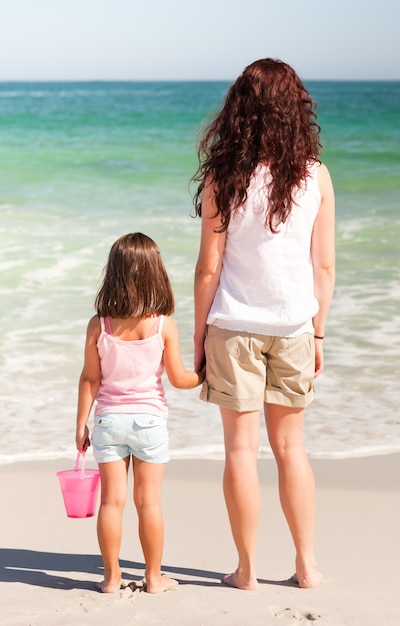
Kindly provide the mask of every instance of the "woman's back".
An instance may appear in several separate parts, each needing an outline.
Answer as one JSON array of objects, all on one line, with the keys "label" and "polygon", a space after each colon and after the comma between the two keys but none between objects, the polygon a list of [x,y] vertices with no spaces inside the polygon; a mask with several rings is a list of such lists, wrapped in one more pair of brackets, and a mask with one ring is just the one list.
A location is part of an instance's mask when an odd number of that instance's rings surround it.
[{"label": "woman's back", "polygon": [[303,188],[296,193],[295,201],[287,221],[278,225],[274,234],[266,225],[266,209],[268,205],[268,192],[266,186],[270,178],[268,167],[260,165],[251,179],[245,204],[233,212],[228,226],[219,286],[207,321],[220,327],[263,334],[287,336],[313,331],[309,322],[319,307],[313,293],[313,272],[310,257],[310,243],[313,226],[321,200],[317,177],[317,165],[311,167],[309,178],[305,179]]}]

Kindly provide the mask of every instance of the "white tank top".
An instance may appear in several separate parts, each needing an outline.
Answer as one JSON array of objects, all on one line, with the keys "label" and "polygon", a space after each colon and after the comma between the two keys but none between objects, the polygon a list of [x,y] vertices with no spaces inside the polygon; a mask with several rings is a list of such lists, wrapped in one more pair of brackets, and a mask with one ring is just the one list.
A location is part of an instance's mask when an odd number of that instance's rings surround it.
[{"label": "white tank top", "polygon": [[233,213],[228,228],[219,285],[206,323],[228,329],[275,336],[296,336],[306,332],[313,332],[312,319],[318,310],[318,302],[314,295],[313,272],[310,250],[313,226],[320,206],[321,200],[317,177],[317,166],[313,164],[309,175],[296,195],[292,210],[286,222],[279,225],[279,232],[274,234],[265,225],[266,209],[268,202],[265,183],[270,175],[268,167],[259,164],[250,182],[247,199],[243,206]]}]

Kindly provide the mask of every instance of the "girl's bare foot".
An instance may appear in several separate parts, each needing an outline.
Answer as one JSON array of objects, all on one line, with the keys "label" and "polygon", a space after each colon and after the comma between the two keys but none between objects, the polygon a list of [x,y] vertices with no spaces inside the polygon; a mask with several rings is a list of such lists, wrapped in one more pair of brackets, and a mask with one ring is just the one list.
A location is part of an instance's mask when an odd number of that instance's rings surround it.
[{"label": "girl's bare foot", "polygon": [[175,579],[169,578],[164,574],[161,574],[159,578],[154,578],[150,579],[146,578],[144,582],[144,590],[148,593],[153,594],[157,594],[174,589],[180,584]]},{"label": "girl's bare foot", "polygon": [[256,590],[258,587],[258,583],[257,579],[250,578],[242,576],[237,569],[234,573],[224,576],[223,581],[226,584],[239,589],[244,590]]},{"label": "girl's bare foot", "polygon": [[110,581],[103,580],[102,582],[98,583],[96,583],[96,589],[103,593],[114,593],[120,590],[121,586],[121,580],[117,581],[110,580]]}]

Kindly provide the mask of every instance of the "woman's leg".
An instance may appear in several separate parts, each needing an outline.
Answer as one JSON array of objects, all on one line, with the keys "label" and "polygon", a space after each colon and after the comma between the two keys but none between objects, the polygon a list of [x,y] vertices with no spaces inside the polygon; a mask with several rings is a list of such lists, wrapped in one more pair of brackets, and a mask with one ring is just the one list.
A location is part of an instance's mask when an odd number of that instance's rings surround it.
[{"label": "woman's leg", "polygon": [[238,566],[236,571],[224,578],[224,582],[241,589],[249,590],[256,589],[258,585],[255,564],[256,541],[260,511],[260,493],[257,469],[257,458],[260,434],[260,411],[241,413],[221,407],[221,413],[224,429],[225,455],[225,468],[223,481],[224,493],[229,519],[234,540],[238,553]]},{"label": "woman's leg", "polygon": [[300,587],[316,587],[321,579],[321,575],[317,572],[313,547],[315,515],[315,490],[313,473],[304,448],[303,437],[303,429],[304,409],[293,408],[269,404],[265,404],[265,410],[266,422],[269,440],[272,449],[278,466],[280,499],[283,511],[287,520],[296,550],[296,577]]},{"label": "woman's leg", "polygon": [[104,565],[104,581],[99,585],[99,589],[106,593],[111,593],[119,590],[121,583],[121,575],[119,563],[119,557],[122,534],[122,517],[127,495],[127,474],[130,457],[121,460],[107,463],[99,463],[99,467],[101,479],[101,503],[97,523],[97,534]]},{"label": "woman's leg", "polygon": [[133,456],[134,488],[134,500],[138,515],[139,527],[139,534],[146,566],[145,576],[146,580],[146,590],[150,593],[160,593],[171,589],[179,584],[173,579],[169,579],[161,574],[161,564],[164,542],[164,528],[161,507],[161,488],[166,464],[154,464],[142,461]]}]

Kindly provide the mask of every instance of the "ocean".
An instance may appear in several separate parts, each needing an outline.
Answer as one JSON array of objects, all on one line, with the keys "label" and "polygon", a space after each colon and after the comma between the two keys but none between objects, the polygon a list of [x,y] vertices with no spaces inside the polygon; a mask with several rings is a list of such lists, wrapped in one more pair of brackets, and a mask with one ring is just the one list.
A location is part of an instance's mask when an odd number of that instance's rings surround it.
[{"label": "ocean", "polygon": [[[182,352],[186,366],[192,368],[193,300],[193,273],[199,244],[200,220],[194,217],[190,179],[196,168],[196,144],[202,121],[219,108],[229,84],[224,82],[128,82],[54,83],[0,83],[0,313],[1,335],[0,370],[2,408],[0,415],[1,442],[0,464],[21,460],[75,457],[75,417],[78,379],[81,371],[86,324],[94,312],[93,302],[111,243],[122,234],[139,230],[154,238],[159,245],[175,291]],[[330,169],[337,198],[337,285],[326,331],[324,372],[316,381],[316,399],[306,412],[305,443],[311,457],[336,458],[389,453],[400,450],[400,254],[400,82],[307,82],[307,86],[316,102],[324,149],[322,159]],[[199,401],[199,390],[176,391],[165,381],[170,410],[169,422],[171,458],[223,458],[223,440],[218,408]],[[272,456],[263,428],[260,456]]]}]

